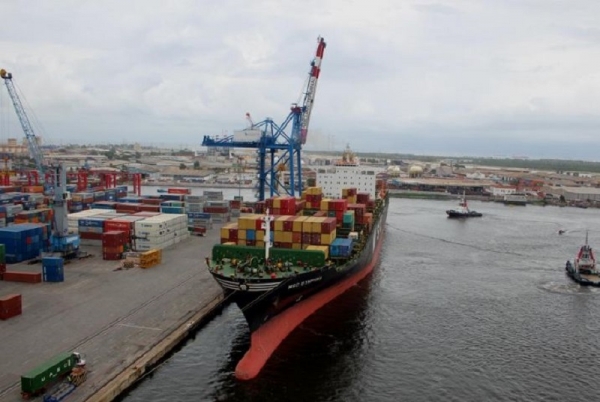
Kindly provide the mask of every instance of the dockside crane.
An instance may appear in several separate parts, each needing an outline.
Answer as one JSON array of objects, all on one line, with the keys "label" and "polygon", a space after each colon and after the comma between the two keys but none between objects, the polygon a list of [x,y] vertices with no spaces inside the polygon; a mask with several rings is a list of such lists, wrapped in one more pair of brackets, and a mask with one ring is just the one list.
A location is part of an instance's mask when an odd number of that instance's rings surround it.
[{"label": "dockside crane", "polygon": [[[257,150],[258,180],[257,199],[265,200],[265,188],[269,189],[270,196],[280,195],[280,190],[284,189],[289,195],[294,196],[302,192],[302,169],[301,150],[307,139],[310,117],[314,103],[318,79],[320,75],[322,59],[326,45],[324,38],[318,37],[316,55],[312,61],[302,103],[292,103],[290,111],[285,121],[278,126],[270,117],[258,123],[251,122],[250,128],[236,132],[231,136],[221,139],[215,139],[209,136],[204,137],[202,145],[209,147],[252,148]],[[283,185],[283,175],[278,174],[285,170],[289,170],[289,185]],[[285,131],[291,123],[291,130],[289,134]]]},{"label": "dockside crane", "polygon": [[12,79],[12,74],[8,72],[4,69],[0,69],[0,76],[4,81],[23,130],[25,134],[28,145],[31,158],[33,159],[40,178],[44,176],[43,154],[39,145],[38,138],[35,133],[15,88]]},{"label": "dockside crane", "polygon": [[49,176],[54,188],[54,196],[52,201],[53,217],[52,232],[50,238],[51,244],[50,253],[58,253],[67,258],[73,257],[79,253],[79,236],[76,234],[68,234],[68,215],[67,202],[69,194],[66,188],[66,171],[63,165],[51,166],[45,166],[43,163],[43,154],[36,135],[23,106],[12,81],[12,74],[3,69],[0,69],[0,76],[4,81],[26,137],[31,157],[34,160],[36,168],[40,177]]}]

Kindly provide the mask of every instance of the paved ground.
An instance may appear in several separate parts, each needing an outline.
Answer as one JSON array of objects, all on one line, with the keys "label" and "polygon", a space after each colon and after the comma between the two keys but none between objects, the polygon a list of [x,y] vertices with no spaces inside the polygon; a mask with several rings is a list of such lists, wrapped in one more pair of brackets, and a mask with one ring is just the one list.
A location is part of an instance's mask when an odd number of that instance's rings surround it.
[{"label": "paved ground", "polygon": [[[205,306],[221,296],[221,290],[205,268],[204,257],[209,256],[213,244],[218,242],[219,228],[215,226],[206,237],[192,237],[163,251],[163,264],[147,269],[136,268],[116,271],[119,262],[102,261],[99,248],[85,248],[97,255],[93,258],[74,262],[65,266],[65,283],[26,284],[0,281],[0,296],[20,292],[23,298],[23,315],[0,322],[0,401],[20,401],[20,375],[61,352],[76,350],[83,354],[90,370],[87,382],[68,397],[69,401],[85,400],[105,384]],[[7,268],[40,272],[41,265],[18,265]]]}]

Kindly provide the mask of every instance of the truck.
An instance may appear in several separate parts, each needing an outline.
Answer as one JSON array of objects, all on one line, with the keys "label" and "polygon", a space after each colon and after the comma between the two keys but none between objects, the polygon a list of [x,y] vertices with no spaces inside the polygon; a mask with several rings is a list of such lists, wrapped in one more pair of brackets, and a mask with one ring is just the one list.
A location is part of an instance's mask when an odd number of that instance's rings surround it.
[{"label": "truck", "polygon": [[27,400],[45,393],[49,389],[67,378],[76,369],[78,380],[82,374],[85,379],[86,370],[85,363],[79,352],[66,352],[55,356],[32,370],[21,376],[21,394],[22,398]]}]

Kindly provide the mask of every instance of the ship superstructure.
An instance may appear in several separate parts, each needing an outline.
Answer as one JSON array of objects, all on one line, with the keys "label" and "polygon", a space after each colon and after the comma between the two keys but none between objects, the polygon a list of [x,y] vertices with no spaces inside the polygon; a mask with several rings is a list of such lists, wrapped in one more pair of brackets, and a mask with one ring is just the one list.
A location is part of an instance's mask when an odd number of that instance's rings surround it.
[{"label": "ship superstructure", "polygon": [[336,161],[332,166],[317,169],[317,186],[321,187],[325,197],[338,197],[344,188],[356,188],[358,193],[368,193],[372,198],[376,198],[376,187],[377,175],[382,170],[373,167],[361,165],[359,159],[352,151],[349,146],[347,146],[340,160]]}]

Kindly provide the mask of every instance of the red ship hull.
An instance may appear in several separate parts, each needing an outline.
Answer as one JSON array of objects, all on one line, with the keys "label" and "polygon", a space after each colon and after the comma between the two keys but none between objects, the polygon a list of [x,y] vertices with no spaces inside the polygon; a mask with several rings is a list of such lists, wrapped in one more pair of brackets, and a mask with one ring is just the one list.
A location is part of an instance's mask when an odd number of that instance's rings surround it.
[{"label": "red ship hull", "polygon": [[378,262],[383,242],[383,231],[378,241],[370,262],[362,269],[350,276],[324,289],[304,300],[297,303],[270,319],[251,334],[251,344],[249,349],[236,367],[235,375],[238,380],[249,380],[255,378],[260,372],[270,357],[281,343],[295,328],[316,311],[340,295],[370,274]]}]

